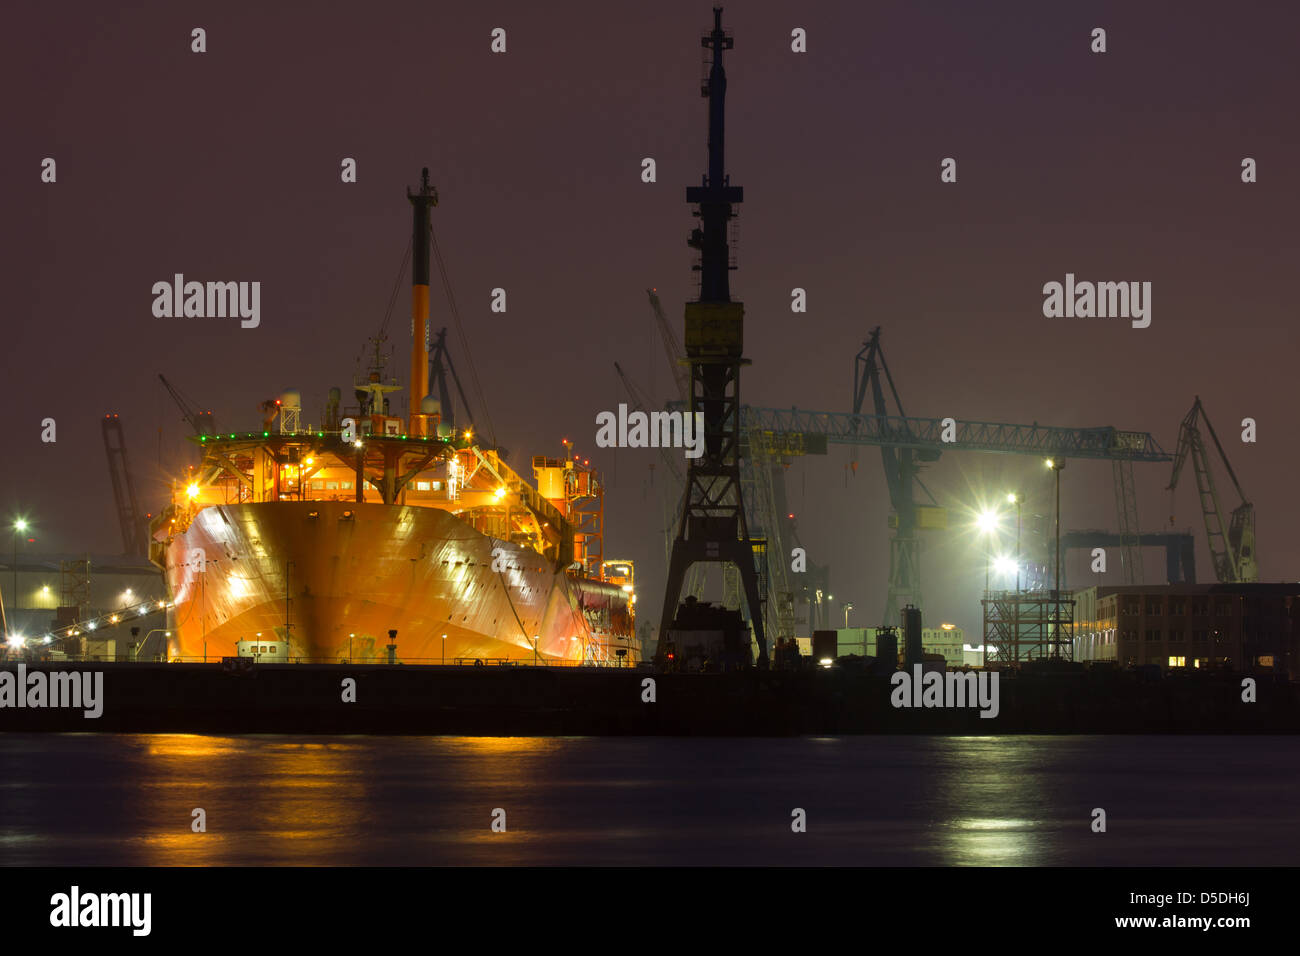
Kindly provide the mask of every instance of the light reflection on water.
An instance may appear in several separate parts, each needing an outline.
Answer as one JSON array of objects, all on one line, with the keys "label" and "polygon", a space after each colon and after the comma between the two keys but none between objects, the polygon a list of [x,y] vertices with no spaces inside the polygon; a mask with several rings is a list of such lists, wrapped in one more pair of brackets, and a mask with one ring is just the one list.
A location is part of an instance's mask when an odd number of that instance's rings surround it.
[{"label": "light reflection on water", "polygon": [[[442,864],[1071,865],[1293,865],[1300,861],[1300,739],[1283,737],[876,737],[775,739],[332,737],[75,734],[0,736],[0,862],[6,865],[437,865]],[[1090,831],[1093,807],[1106,809],[1108,833]],[[807,811],[807,833],[790,831],[794,807]],[[207,833],[191,832],[191,810],[206,810]],[[495,807],[506,810],[507,832],[489,829]]]}]

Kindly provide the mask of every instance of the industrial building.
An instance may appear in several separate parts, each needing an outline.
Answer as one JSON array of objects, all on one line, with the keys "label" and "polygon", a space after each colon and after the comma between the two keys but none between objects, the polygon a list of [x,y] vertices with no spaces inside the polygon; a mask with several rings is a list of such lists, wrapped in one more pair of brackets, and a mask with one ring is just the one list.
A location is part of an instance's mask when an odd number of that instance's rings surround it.
[{"label": "industrial building", "polygon": [[1075,661],[1113,661],[1124,667],[1158,665],[1163,669],[1229,666],[1238,671],[1273,667],[1295,679],[1300,658],[1297,636],[1300,632],[1300,583],[1236,583],[1224,584],[1146,586],[1096,586],[1074,592],[1075,607],[1074,657]]},{"label": "industrial building", "polygon": [[132,638],[130,627],[140,628],[139,637],[167,626],[166,592],[161,572],[144,558],[121,555],[51,554],[19,554],[16,563],[11,559],[0,565],[0,589],[9,635],[20,635],[30,647],[39,644],[49,632],[79,622],[87,625],[76,635],[80,640],[75,655],[112,659],[127,655]]}]

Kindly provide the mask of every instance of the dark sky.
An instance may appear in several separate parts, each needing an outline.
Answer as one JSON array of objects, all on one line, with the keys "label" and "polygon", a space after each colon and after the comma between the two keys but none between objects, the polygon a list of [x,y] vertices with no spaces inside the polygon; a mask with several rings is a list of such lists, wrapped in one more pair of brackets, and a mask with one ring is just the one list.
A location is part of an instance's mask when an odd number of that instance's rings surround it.
[{"label": "dark sky", "polygon": [[[42,551],[121,549],[98,423],[107,410],[122,415],[136,477],[152,511],[154,481],[175,468],[186,427],[156,380],[161,371],[229,427],[254,427],[260,400],[297,386],[313,422],[329,385],[349,386],[359,351],[381,322],[411,227],[405,192],[427,164],[442,199],[433,216],[498,437],[520,469],[532,454],[559,454],[563,436],[592,452],[595,414],[623,400],[612,362],[662,398],[670,381],[643,289],[656,285],[675,324],[694,290],[685,186],[698,183],[706,161],[699,35],[710,27],[709,3],[197,4],[134,3],[125,12],[90,3],[9,5],[0,62],[7,103],[0,176],[3,191],[4,375],[9,401],[0,509],[33,518]],[[732,294],[746,303],[746,402],[845,411],[858,347],[875,324],[910,415],[1148,430],[1172,453],[1181,418],[1199,393],[1258,512],[1261,579],[1296,578],[1295,397],[1298,7],[1272,3],[958,3],[733,3],[723,17],[737,44],[728,59],[728,171],[745,192]],[[862,448],[856,476],[846,476],[847,448],[790,468],[789,493],[813,559],[831,563],[835,596],[855,601],[854,623],[877,624],[886,581],[888,503],[877,450]],[[658,618],[663,556],[660,492],[647,486],[652,449],[598,454],[611,483],[607,553],[640,561],[644,614]],[[1018,484],[1030,495],[1027,513],[1049,513],[1051,481],[1038,460],[951,452],[925,478],[952,514]],[[984,558],[967,532],[931,535],[924,556],[927,624],[949,619],[977,631]],[[1152,281],[1153,324],[1139,331],[1121,320],[1043,318],[1041,287],[1069,271],[1083,279]],[[195,280],[260,280],[263,321],[154,319],[150,286],[178,271]],[[1065,527],[1115,527],[1110,465],[1074,461],[1062,477]],[[1138,468],[1139,510],[1145,529],[1169,527],[1168,466]],[[1190,474],[1178,497],[1177,527],[1196,526],[1200,579],[1211,576]],[[393,314],[399,375],[407,377],[408,278]],[[790,314],[790,289],[808,289],[809,313]],[[958,183],[940,184],[939,161],[957,158]],[[340,183],[340,160],[357,158],[359,183]],[[508,313],[489,312],[491,288],[507,289]],[[1244,156],[1259,161],[1259,183],[1239,181]],[[40,419],[57,419],[58,443],[40,443]],[[1088,51],[1094,26],[1108,30],[1108,53]],[[1242,444],[1239,421],[1257,419],[1259,443]],[[208,53],[190,53],[192,27],[207,29]],[[433,325],[451,324],[435,279]],[[808,30],[808,53],[790,52],[791,28]],[[43,157],[57,159],[58,183],[39,182]],[[640,182],[640,160],[657,159],[658,183]],[[495,26],[507,29],[507,54],[488,51]],[[1084,564],[1073,562],[1070,583],[1092,583]],[[1159,580],[1161,560],[1151,553],[1146,576]]]}]

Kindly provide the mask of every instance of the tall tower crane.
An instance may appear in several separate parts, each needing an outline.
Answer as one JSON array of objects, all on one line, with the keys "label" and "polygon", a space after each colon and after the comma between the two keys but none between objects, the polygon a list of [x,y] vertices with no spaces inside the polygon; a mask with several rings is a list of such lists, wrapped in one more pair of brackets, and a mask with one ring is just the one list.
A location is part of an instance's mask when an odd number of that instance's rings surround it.
[{"label": "tall tower crane", "polygon": [[735,45],[721,26],[721,7],[714,7],[714,29],[701,41],[710,51],[709,75],[700,92],[708,99],[708,170],[701,185],[686,188],[686,201],[697,208],[700,225],[692,231],[687,244],[699,251],[700,291],[697,299],[685,305],[685,347],[690,364],[689,413],[704,415],[704,448],[701,456],[688,461],[683,505],[669,564],[661,623],[676,619],[687,573],[694,564],[734,564],[739,570],[739,583],[747,604],[760,669],[768,666],[768,650],[755,547],[748,528],[740,476],[739,444],[741,439],[739,370],[750,361],[743,357],[743,304],[730,298],[728,225],[743,197],[743,188],[733,185],[725,170],[725,93],[727,84],[722,53]]},{"label": "tall tower crane", "polygon": [[[1255,552],[1255,520],[1253,504],[1248,501],[1198,396],[1181,424],[1171,479],[1168,488],[1171,494],[1171,525],[1173,521],[1172,501],[1183,466],[1190,454],[1195,474],[1199,499],[1212,561],[1217,579],[1220,583],[1250,583],[1258,580],[1258,570]],[[1241,502],[1232,512],[1225,531],[1224,511],[1215,483],[1201,429],[1202,423],[1210,436]]]}]

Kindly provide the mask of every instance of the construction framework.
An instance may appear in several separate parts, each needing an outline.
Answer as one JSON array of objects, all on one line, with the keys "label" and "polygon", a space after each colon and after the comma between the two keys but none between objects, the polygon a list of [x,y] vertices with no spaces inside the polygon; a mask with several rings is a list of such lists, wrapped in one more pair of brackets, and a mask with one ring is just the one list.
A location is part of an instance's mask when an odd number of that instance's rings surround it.
[{"label": "construction framework", "polygon": [[982,599],[984,664],[1016,664],[1037,660],[1073,661],[1074,602],[1069,592],[1048,590],[1020,591],[1008,590],[987,593]]}]

